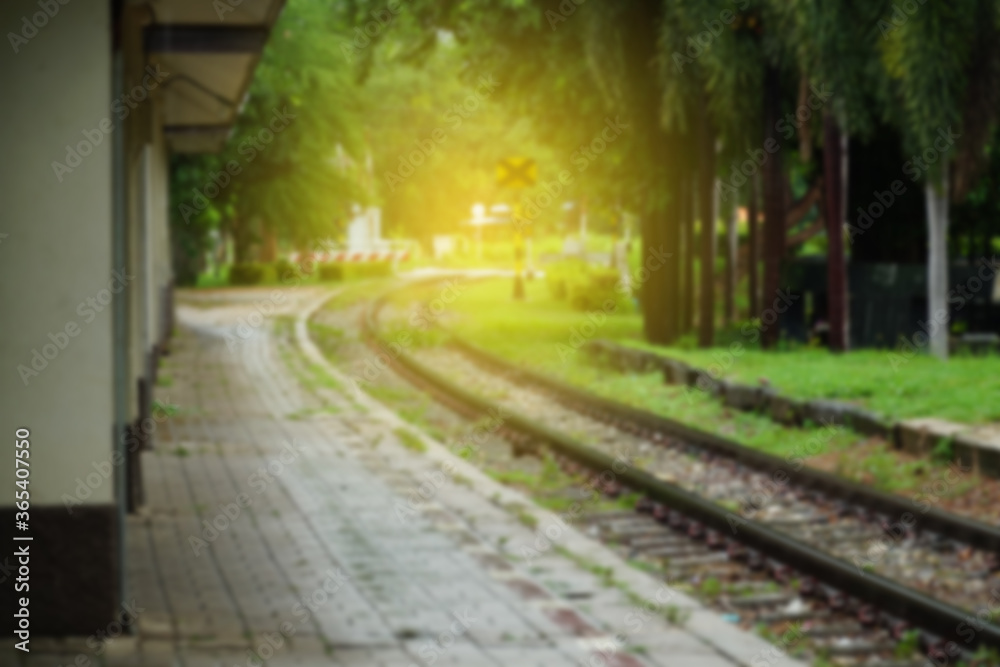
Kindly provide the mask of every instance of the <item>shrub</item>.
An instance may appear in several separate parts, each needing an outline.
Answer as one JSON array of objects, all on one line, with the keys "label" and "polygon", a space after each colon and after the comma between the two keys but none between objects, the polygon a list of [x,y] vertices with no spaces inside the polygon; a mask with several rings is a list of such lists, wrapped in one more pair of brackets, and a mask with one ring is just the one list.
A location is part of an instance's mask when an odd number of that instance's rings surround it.
[{"label": "shrub", "polygon": [[392,264],[388,262],[369,262],[349,263],[340,262],[336,263],[328,263],[319,265],[318,271],[320,281],[338,281],[385,277],[392,275]]},{"label": "shrub", "polygon": [[350,279],[358,279],[387,277],[392,275],[392,266],[391,262],[386,261],[382,262],[368,262],[345,265],[345,275]]},{"label": "shrub", "polygon": [[569,304],[573,309],[583,311],[604,310],[608,302],[614,303],[616,308],[622,296],[617,287],[620,280],[620,276],[617,270],[604,267],[596,267],[590,266],[582,276],[574,276],[567,284]]},{"label": "shrub", "polygon": [[260,284],[265,276],[264,266],[254,263],[245,263],[243,264],[234,264],[229,271],[229,283],[232,285],[238,285],[243,286]]},{"label": "shrub", "polygon": [[286,258],[280,258],[274,262],[273,267],[277,279],[283,283],[301,279],[302,275],[301,267],[296,263],[291,261]]},{"label": "shrub", "polygon": [[587,265],[581,260],[566,260],[554,263],[547,267],[545,272],[546,280],[551,296],[557,300],[565,300],[569,293],[569,283],[575,279],[585,276],[587,271]]},{"label": "shrub", "polygon": [[326,282],[331,282],[342,281],[344,278],[344,272],[343,265],[339,263],[326,263],[319,265],[318,272],[319,280]]}]

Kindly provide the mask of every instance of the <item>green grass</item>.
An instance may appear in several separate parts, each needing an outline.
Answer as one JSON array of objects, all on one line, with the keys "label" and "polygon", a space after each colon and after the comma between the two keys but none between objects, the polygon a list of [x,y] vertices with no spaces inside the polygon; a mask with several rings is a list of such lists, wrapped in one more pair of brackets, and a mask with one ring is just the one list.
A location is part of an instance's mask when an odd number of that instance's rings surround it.
[{"label": "green grass", "polygon": [[1000,404],[985,397],[1000,395],[1000,356],[977,357],[957,355],[945,363],[922,353],[895,367],[890,360],[891,351],[867,349],[836,355],[825,350],[806,347],[793,350],[770,352],[748,348],[730,360],[726,348],[703,350],[668,348],[650,345],[633,339],[627,342],[636,347],[658,351],[698,367],[722,369],[722,377],[753,385],[765,380],[780,392],[799,399],[832,399],[856,404],[891,419],[903,419],[932,416],[960,422],[981,423],[1000,420]]},{"label": "green grass", "polygon": [[[889,444],[872,442],[845,428],[808,425],[802,428],[784,427],[763,415],[726,408],[718,399],[687,387],[664,384],[659,373],[622,374],[594,365],[578,347],[588,338],[604,337],[639,345],[640,316],[626,307],[591,329],[583,329],[588,315],[571,310],[565,303],[552,300],[544,283],[537,281],[528,284],[525,302],[512,301],[510,280],[497,280],[471,285],[451,307],[456,315],[448,324],[460,336],[499,355],[602,396],[649,411],[780,457],[796,456],[808,461],[824,456],[823,468],[888,492],[912,493],[943,470],[948,453],[946,446],[923,460],[898,455]],[[851,381],[856,366],[864,367],[876,352],[863,352],[838,357],[811,350],[766,355],[757,351],[751,358],[760,363],[770,360],[797,384],[815,390],[814,384]],[[937,392],[930,377],[943,365],[929,359],[915,359],[907,371],[921,377],[908,382],[929,382],[928,389],[914,399],[924,406],[935,405],[949,418],[969,417],[979,409],[984,416],[996,411],[985,393],[995,380],[982,379],[968,371],[961,358],[952,361],[956,375],[967,374],[964,381],[974,383],[975,389],[956,390],[950,395]],[[869,395],[885,404],[902,389],[892,384],[869,387]],[[894,416],[930,416],[922,411],[907,410],[906,400],[900,400]],[[681,350],[692,363],[699,354],[710,360],[712,351]],[[964,494],[970,487],[960,484],[948,496]],[[997,361],[978,359],[977,364],[993,364]],[[973,394],[978,407],[969,405]],[[741,370],[742,359],[732,370]]]},{"label": "green grass", "polygon": [[404,447],[413,451],[424,454],[427,450],[427,446],[423,440],[408,430],[403,428],[395,428],[394,433]]},{"label": "green grass", "polygon": [[[891,419],[937,417],[961,422],[980,423],[1000,420],[1000,403],[988,397],[1000,395],[1000,356],[981,357],[957,356],[945,362],[920,354],[894,369],[886,350],[860,350],[838,355],[810,347],[771,352],[753,349],[738,330],[718,336],[728,345],[707,350],[649,345],[642,340],[642,321],[633,304],[627,304],[603,321],[571,309],[565,302],[552,299],[543,280],[527,282],[527,300],[519,303],[511,298],[512,284],[507,279],[470,284],[450,308],[462,317],[452,324],[457,333],[503,356],[584,384],[604,385],[612,396],[635,382],[657,395],[648,398],[659,409],[670,409],[663,401],[676,402],[683,389],[661,387],[660,377],[620,376],[587,368],[579,347],[585,340],[604,338],[669,355],[701,368],[721,370],[721,377],[755,385],[764,380],[783,394],[802,399],[826,398],[855,403]],[[718,413],[696,400],[680,399],[685,411],[697,410],[699,418],[711,418]],[[744,343],[738,354],[728,352],[734,342]]]},{"label": "green grass", "polygon": [[[737,440],[747,445],[781,456],[799,452],[815,438],[821,438],[820,452],[845,450],[855,439],[850,432],[842,430],[826,435],[814,430],[788,429],[758,414],[731,411],[715,399],[684,387],[665,385],[659,374],[624,374],[612,373],[588,363],[584,353],[573,348],[583,339],[573,337],[587,320],[585,314],[572,311],[563,303],[549,300],[547,287],[538,281],[529,283],[526,302],[514,303],[509,294],[510,283],[506,280],[483,283],[470,287],[452,306],[462,316],[451,324],[457,334],[500,355],[604,396],[652,411],[687,424]],[[634,336],[641,324],[637,313],[626,312],[608,317],[592,337],[623,338]]]},{"label": "green grass", "polygon": [[[420,254],[405,266],[431,266],[445,268],[512,268],[514,264],[514,246],[513,239],[509,237],[485,241],[481,244],[481,249],[477,250],[473,236],[470,234],[458,243],[455,253],[443,259],[434,259],[430,254]],[[534,265],[538,268],[538,258],[548,255],[561,255],[566,236],[557,234],[539,234],[532,239],[532,253]],[[605,233],[588,233],[585,248],[587,253],[610,253],[615,237]],[[633,248],[638,255],[639,243],[633,242]]]},{"label": "green grass", "polygon": [[[262,279],[258,283],[240,287],[251,287],[272,286],[285,287],[308,286],[338,286],[347,283],[381,281],[385,279],[381,275],[377,277],[369,273],[372,269],[366,264],[351,265],[343,262],[344,270],[343,280],[337,281],[324,281],[320,279],[319,271],[315,264],[312,271],[297,276],[279,275],[274,263],[258,263],[263,269]],[[193,286],[196,289],[216,289],[232,287],[229,282],[229,276],[231,265],[227,264],[220,267],[218,273],[212,272],[204,272],[199,274]],[[400,263],[397,270],[406,271],[416,267],[412,262]]]},{"label": "green grass", "polygon": [[345,335],[342,329],[319,323],[312,319],[307,322],[308,331],[310,337],[316,344],[327,359],[334,360],[338,359],[338,354],[340,347],[345,343]]}]

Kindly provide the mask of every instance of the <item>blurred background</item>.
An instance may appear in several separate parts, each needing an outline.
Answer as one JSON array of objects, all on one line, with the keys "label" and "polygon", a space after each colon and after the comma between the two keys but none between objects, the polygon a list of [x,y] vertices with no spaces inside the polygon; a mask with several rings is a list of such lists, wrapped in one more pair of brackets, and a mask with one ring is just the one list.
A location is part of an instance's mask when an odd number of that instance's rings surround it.
[{"label": "blurred background", "polygon": [[[285,7],[249,90],[242,114],[220,153],[171,158],[171,227],[178,284],[203,285],[257,279],[258,270],[317,249],[408,250],[410,262],[513,265],[509,219],[523,207],[519,229],[544,262],[577,257],[589,264],[640,263],[660,245],[672,260],[635,288],[649,342],[711,346],[718,335],[760,316],[782,287],[804,297],[760,336],[763,346],[816,343],[836,350],[894,346],[937,312],[946,319],[921,346],[941,358],[963,341],[992,341],[1000,326],[991,261],[997,249],[995,206],[996,10],[989,2],[957,7],[899,3],[599,2],[337,3],[299,0]],[[265,145],[254,135],[275,109],[289,109],[297,118]],[[495,172],[506,159],[531,161],[534,173],[527,182],[504,182]],[[213,174],[232,161],[242,170],[212,197]],[[981,267],[987,283],[973,291],[962,287],[976,276]]]},{"label": "blurred background", "polygon": [[[454,445],[457,417],[386,369],[412,353],[460,384],[497,398],[504,383],[458,359],[462,343],[619,405],[628,428],[607,439],[596,420],[567,427],[546,411],[531,418],[600,442],[678,439],[782,457],[809,453],[810,465],[855,486],[919,499],[957,466],[961,474],[933,502],[978,520],[972,547],[963,521],[934,524],[953,541],[926,546],[921,590],[969,610],[998,571],[996,552],[1000,462],[1000,2],[982,0],[5,0],[0,15],[9,48],[0,49],[0,78],[7,93],[0,123],[0,276],[5,331],[0,344],[0,429],[32,455],[0,462],[0,474],[16,494],[0,500],[0,520],[32,537],[34,636],[88,636],[137,591],[148,593],[153,642],[162,630],[182,654],[207,616],[224,620],[219,636],[244,637],[268,628],[276,603],[244,600],[265,571],[288,572],[259,550],[230,570],[204,557],[195,543],[215,506],[230,507],[222,467],[235,487],[294,434],[314,445],[279,486],[293,500],[272,502],[299,518],[297,539],[273,538],[283,559],[306,548],[313,507],[298,482],[313,474],[369,479],[329,461],[365,458],[351,447],[386,441],[408,456],[426,452],[372,404]],[[547,458],[540,469],[515,469],[526,439],[513,438],[515,452],[492,477],[548,502],[567,461]],[[716,506],[738,509],[745,481],[702,477],[683,467],[656,476],[720,492]],[[273,584],[291,605],[352,540],[337,534],[297,584]],[[614,484],[604,486],[600,510],[671,514]],[[683,584],[714,604],[724,582],[700,572]],[[556,409],[558,402],[510,385],[518,408]],[[309,486],[349,525],[354,507]],[[813,499],[817,515],[844,518],[847,507]],[[654,414],[656,429],[631,425],[633,407]],[[878,536],[887,509],[857,519]],[[711,455],[699,460],[700,472],[727,474]],[[922,619],[902,603],[893,612],[916,628]],[[983,643],[1000,647],[1000,630],[989,624]],[[243,521],[226,541],[259,529]],[[934,586],[945,569],[961,583]],[[339,399],[316,398],[316,387],[341,393]],[[729,609],[728,623],[756,624]],[[347,632],[331,609],[328,629]],[[939,568],[937,547],[956,559]],[[812,493],[818,477],[796,482]],[[342,375],[322,375],[320,359]]]}]

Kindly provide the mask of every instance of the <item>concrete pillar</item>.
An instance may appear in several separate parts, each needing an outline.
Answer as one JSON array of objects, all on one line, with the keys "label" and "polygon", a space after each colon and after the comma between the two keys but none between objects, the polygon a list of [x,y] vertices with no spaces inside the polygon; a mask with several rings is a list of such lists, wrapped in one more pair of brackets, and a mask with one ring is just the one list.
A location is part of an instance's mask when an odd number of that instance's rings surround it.
[{"label": "concrete pillar", "polygon": [[[0,348],[0,434],[10,443],[19,427],[29,430],[30,471],[29,548],[31,554],[30,613],[32,635],[90,634],[106,625],[119,606],[119,518],[115,479],[122,471],[115,454],[113,331],[113,308],[126,296],[127,268],[112,263],[113,195],[113,137],[117,122],[110,108],[112,96],[112,40],[108,0],[74,0],[68,3],[47,2],[48,15],[37,0],[6,0],[0,4],[0,33],[7,35],[0,50],[0,80],[5,84],[4,121],[0,126],[0,199],[4,204],[0,242],[0,306],[5,324]],[[5,532],[15,525],[13,456],[0,460],[0,516]],[[1,613],[6,617],[15,598],[4,594]],[[0,561],[13,551],[5,548]]]},{"label": "concrete pillar", "polygon": [[161,338],[164,331],[164,291],[172,282],[172,272],[169,227],[169,155],[159,114],[157,112],[152,145],[152,181],[153,269],[155,297],[153,304],[154,346],[166,342]]}]

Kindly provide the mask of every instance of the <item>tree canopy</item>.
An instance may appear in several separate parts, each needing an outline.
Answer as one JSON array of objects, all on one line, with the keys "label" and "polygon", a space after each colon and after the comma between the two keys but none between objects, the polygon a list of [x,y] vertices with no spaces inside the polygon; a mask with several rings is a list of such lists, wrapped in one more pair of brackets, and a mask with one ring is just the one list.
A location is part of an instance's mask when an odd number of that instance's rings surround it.
[{"label": "tree canopy", "polygon": [[[652,275],[642,294],[647,337],[670,343],[692,325],[678,310],[700,293],[701,343],[711,345],[714,320],[716,222],[734,199],[763,211],[764,302],[777,289],[782,259],[818,230],[830,257],[839,257],[843,227],[860,195],[888,186],[866,163],[875,154],[927,186],[927,235],[948,234],[948,206],[961,209],[965,235],[994,199],[978,185],[991,170],[1000,86],[1000,13],[995,2],[909,3],[813,0],[737,0],[590,2],[543,0],[350,0],[289,0],[264,55],[238,125],[222,155],[176,158],[174,216],[182,247],[201,248],[206,230],[217,227],[233,235],[241,259],[268,234],[290,248],[339,235],[353,204],[379,204],[391,233],[421,239],[455,230],[473,202],[537,201],[530,222],[549,227],[561,217],[560,202],[573,199],[613,218],[627,212],[638,216],[645,255],[662,248],[676,260]],[[495,185],[493,164],[512,155],[536,159],[540,184],[522,193],[506,192]],[[182,194],[232,162],[241,168],[219,195],[197,206]],[[882,226],[912,224],[913,202],[886,213]],[[695,255],[703,268],[699,281],[692,278]],[[268,136],[277,115],[287,123]],[[941,261],[940,242],[930,254]]]}]

